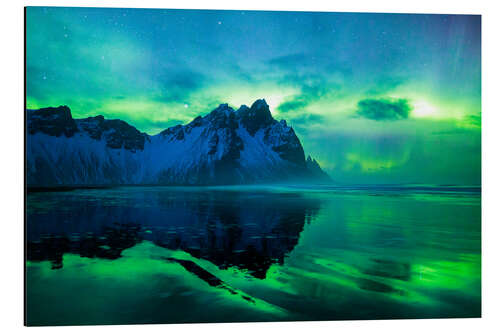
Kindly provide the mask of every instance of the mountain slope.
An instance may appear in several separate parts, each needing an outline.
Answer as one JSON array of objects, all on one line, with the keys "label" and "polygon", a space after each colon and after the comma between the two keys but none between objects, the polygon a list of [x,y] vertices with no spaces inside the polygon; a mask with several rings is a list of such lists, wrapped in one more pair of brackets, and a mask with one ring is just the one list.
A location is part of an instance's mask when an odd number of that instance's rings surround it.
[{"label": "mountain slope", "polygon": [[279,122],[273,119],[265,100],[258,100],[249,107],[243,105],[236,112],[226,104],[222,104],[204,117],[199,116],[186,125],[177,125],[152,136],[143,133],[122,120],[108,120],[101,116],[73,120],[69,108],[65,106],[35,110],[27,110],[27,186],[64,186],[128,184],[203,185],[299,181],[322,182],[329,181],[329,177],[324,173],[316,162],[306,161],[303,148],[293,129],[283,120]]}]

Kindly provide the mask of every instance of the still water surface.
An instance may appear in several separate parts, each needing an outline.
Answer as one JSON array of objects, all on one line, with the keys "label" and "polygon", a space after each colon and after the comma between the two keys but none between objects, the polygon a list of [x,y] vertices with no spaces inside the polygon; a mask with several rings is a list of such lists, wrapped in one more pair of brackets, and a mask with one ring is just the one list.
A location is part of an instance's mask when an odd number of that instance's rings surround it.
[{"label": "still water surface", "polygon": [[479,188],[444,186],[365,187],[248,186],[206,188],[130,187],[30,193],[27,197],[27,227],[26,300],[28,325],[61,325],[202,322],[412,318],[477,317],[481,315],[481,197]]}]

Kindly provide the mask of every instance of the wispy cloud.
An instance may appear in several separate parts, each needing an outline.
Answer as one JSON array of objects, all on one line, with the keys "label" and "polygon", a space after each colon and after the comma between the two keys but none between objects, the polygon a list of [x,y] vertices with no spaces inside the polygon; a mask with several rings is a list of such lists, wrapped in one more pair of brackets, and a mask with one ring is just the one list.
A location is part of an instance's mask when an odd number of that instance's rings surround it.
[{"label": "wispy cloud", "polygon": [[393,121],[403,119],[407,119],[412,109],[408,102],[408,100],[404,99],[363,99],[358,102],[358,107],[356,111],[356,115],[369,119],[379,121]]},{"label": "wispy cloud", "polygon": [[175,102],[179,103],[189,99],[190,95],[195,92],[202,89],[206,83],[207,79],[202,73],[193,71],[188,69],[183,69],[170,72],[164,72],[158,79],[161,89],[159,99],[166,102]]},{"label": "wispy cloud", "polygon": [[268,64],[272,70],[278,71],[281,74],[277,80],[279,84],[293,87],[297,89],[298,93],[291,96],[284,100],[277,108],[279,112],[285,113],[302,111],[310,105],[322,99],[330,97],[340,90],[341,86],[338,81],[351,74],[351,69],[347,66],[335,61],[331,58],[305,53],[297,53],[278,57],[269,60]]}]

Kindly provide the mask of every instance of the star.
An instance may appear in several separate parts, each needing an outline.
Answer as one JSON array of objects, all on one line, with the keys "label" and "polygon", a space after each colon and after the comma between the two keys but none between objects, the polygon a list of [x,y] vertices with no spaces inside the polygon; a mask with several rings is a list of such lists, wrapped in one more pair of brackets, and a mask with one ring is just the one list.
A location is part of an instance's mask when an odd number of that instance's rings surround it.
[{"label": "star", "polygon": [[219,26],[220,25],[223,23],[220,21],[217,22]]},{"label": "star", "polygon": [[184,107],[187,108],[190,106],[188,104],[184,104]]}]

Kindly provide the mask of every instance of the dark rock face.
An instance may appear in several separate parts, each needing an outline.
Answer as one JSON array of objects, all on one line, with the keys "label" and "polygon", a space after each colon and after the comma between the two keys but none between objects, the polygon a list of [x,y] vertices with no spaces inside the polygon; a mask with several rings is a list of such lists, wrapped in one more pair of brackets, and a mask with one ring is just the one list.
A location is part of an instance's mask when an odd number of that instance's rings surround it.
[{"label": "dark rock face", "polygon": [[236,113],[237,118],[245,129],[253,136],[259,129],[264,129],[264,141],[271,146],[273,150],[279,154],[281,158],[290,162],[297,164],[298,166],[305,167],[305,155],[300,141],[291,127],[288,127],[285,120],[278,122],[272,116],[268,105],[264,98],[254,102],[250,108],[243,104]]},{"label": "dark rock face", "polygon": [[241,178],[238,160],[240,157],[240,153],[243,148],[243,141],[238,135],[236,131],[239,127],[234,110],[226,104],[221,104],[207,115],[203,117],[199,116],[185,126],[179,125],[167,129],[159,134],[170,142],[177,141],[182,141],[189,136],[194,129],[202,127],[198,143],[202,145],[207,143],[208,149],[206,152],[206,156],[202,156],[196,165],[191,165],[180,174],[169,169],[160,173],[159,180],[159,184],[197,184],[204,185],[241,183]]},{"label": "dark rock face", "polygon": [[98,140],[105,139],[108,147],[118,149],[123,147],[124,148],[132,151],[144,149],[144,145],[147,135],[137,130],[136,128],[121,120],[116,119],[112,120],[107,120],[101,115],[82,119],[76,121],[79,127],[84,131],[88,133],[91,138]]},{"label": "dark rock face", "polygon": [[[240,158],[240,153],[243,148],[243,140],[237,135],[236,131],[239,126],[234,110],[226,104],[221,104],[218,108],[214,109],[211,113],[201,120],[206,125],[202,134],[208,142],[210,151],[207,153],[215,158],[212,174],[207,177],[213,179],[222,184],[240,183],[238,159]],[[191,124],[196,122],[196,118]],[[210,168],[207,166],[206,172]]]},{"label": "dark rock face", "polygon": [[179,124],[172,127],[170,127],[160,132],[160,135],[164,137],[167,136],[172,136],[172,139],[179,140],[183,140],[185,134],[189,134],[194,128],[202,126],[203,122],[203,118],[200,116],[198,116],[194,119],[188,124],[184,126]]},{"label": "dark rock face", "polygon": [[28,134],[34,134],[39,132],[58,137],[64,134],[67,137],[71,137],[78,131],[77,126],[73,118],[72,118],[70,109],[66,106],[61,106],[57,107],[51,107],[34,110],[29,110],[27,113]]},{"label": "dark rock face", "polygon": [[246,105],[241,106],[237,113],[238,118],[243,126],[252,136],[260,129],[270,125],[275,121],[272,116],[269,107],[264,99],[261,99],[254,102],[249,109]]},{"label": "dark rock face", "polygon": [[[279,154],[281,158],[288,161],[296,164],[300,166],[305,166],[305,157],[303,148],[299,140],[294,131],[291,127],[287,127],[286,124],[280,123],[280,125],[275,125],[275,127],[270,127],[266,129],[265,133],[264,140],[272,144],[274,139],[277,144],[272,145],[272,149]],[[278,127],[278,130],[275,128]]]},{"label": "dark rock face", "polygon": [[110,148],[123,148],[134,151],[135,150],[143,150],[145,141],[147,135],[139,131],[134,127],[123,121],[118,119],[112,120],[105,120],[101,125],[102,130],[106,136],[107,144]]},{"label": "dark rock face", "polygon": [[224,146],[221,160],[234,160],[240,158],[240,152],[243,148],[243,143],[240,137],[237,135],[236,130],[239,126],[233,109],[226,104],[222,104],[210,113],[206,118],[208,125],[205,131],[205,134],[210,137],[209,142],[211,141],[214,149],[218,143],[220,138],[224,139],[226,144]]},{"label": "dark rock face", "polygon": [[105,139],[108,147],[113,148],[124,148],[132,151],[139,150],[143,150],[145,141],[148,138],[146,134],[140,132],[136,128],[121,120],[107,120],[101,115],[89,118],[73,120],[70,109],[66,106],[61,106],[56,108],[51,107],[28,111],[27,116],[28,130],[29,134],[34,134],[38,132],[58,137],[64,134],[67,137],[71,137],[80,130],[88,133],[91,138],[97,140]]},{"label": "dark rock face", "polygon": [[101,140],[103,131],[102,128],[102,124],[103,124],[105,120],[103,116],[99,115],[95,117],[90,117],[83,119],[78,120],[78,124],[80,128],[88,133],[91,138],[97,140]]},{"label": "dark rock face", "polygon": [[165,136],[173,135],[173,139],[174,138],[178,140],[182,140],[184,137],[184,135],[183,126],[179,124],[179,125],[174,126],[166,129],[160,133],[160,135]]}]

